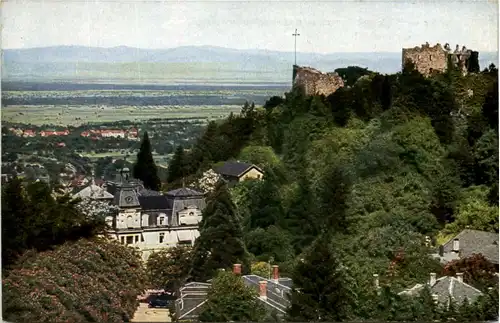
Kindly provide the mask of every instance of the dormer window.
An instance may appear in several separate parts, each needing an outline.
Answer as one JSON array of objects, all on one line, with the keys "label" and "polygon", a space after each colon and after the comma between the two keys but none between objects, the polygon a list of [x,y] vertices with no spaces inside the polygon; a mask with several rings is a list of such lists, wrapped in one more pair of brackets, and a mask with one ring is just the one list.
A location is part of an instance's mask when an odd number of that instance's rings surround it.
[{"label": "dormer window", "polygon": [[157,223],[161,226],[165,225],[164,224],[164,217],[160,217],[159,219],[159,223]]},{"label": "dormer window", "polygon": [[194,216],[194,214],[195,213],[191,212],[190,211],[189,216]]}]

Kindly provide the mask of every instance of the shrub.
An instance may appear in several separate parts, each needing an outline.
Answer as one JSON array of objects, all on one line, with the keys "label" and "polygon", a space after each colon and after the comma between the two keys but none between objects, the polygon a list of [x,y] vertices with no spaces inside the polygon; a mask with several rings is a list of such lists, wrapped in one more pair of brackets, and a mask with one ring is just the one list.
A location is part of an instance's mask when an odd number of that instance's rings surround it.
[{"label": "shrub", "polygon": [[137,296],[145,290],[146,277],[138,251],[98,237],[91,240],[84,239],[66,243],[53,250],[35,254],[28,252],[14,267],[3,280],[3,315],[6,320],[17,322],[122,322],[131,319],[138,306]]}]

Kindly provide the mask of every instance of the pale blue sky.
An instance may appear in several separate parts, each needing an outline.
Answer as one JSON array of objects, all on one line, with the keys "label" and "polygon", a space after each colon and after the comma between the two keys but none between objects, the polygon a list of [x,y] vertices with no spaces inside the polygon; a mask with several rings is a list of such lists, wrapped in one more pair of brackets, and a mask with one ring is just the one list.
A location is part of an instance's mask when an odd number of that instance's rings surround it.
[{"label": "pale blue sky", "polygon": [[322,53],[335,52],[365,52],[382,51],[399,52],[402,47],[411,47],[428,42],[432,44],[437,42],[463,45],[481,51],[496,51],[498,46],[498,0],[476,0],[460,1],[452,0],[422,1],[396,0],[376,1],[372,0],[346,1],[173,1],[99,0],[26,0],[22,1],[4,0],[2,6],[2,48],[23,48],[62,45],[79,45],[104,47],[125,46],[145,48],[168,48],[186,45],[209,45],[242,49],[261,49],[293,51],[293,30],[298,27],[300,35],[297,45],[297,51]]}]

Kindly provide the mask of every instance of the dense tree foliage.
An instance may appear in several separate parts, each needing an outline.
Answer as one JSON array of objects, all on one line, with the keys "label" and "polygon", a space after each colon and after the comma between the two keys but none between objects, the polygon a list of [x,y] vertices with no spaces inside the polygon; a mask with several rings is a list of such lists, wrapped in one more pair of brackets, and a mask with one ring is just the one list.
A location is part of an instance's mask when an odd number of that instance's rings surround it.
[{"label": "dense tree foliage", "polygon": [[250,265],[246,249],[244,244],[242,227],[234,205],[225,184],[220,183],[213,193],[208,197],[207,205],[202,214],[202,220],[200,224],[200,235],[195,242],[192,259],[192,266],[189,275],[191,280],[201,281],[205,281],[211,278],[220,268],[224,269],[228,269],[232,268],[233,264],[240,263],[246,271],[250,271]]},{"label": "dense tree foliage", "polygon": [[152,253],[148,258],[146,264],[146,273],[147,271],[150,286],[155,289],[166,289],[176,291],[180,288],[187,279],[189,268],[191,264],[192,248],[188,246],[179,245],[171,248]]},{"label": "dense tree foliage", "polygon": [[137,296],[143,293],[146,286],[145,275],[138,252],[114,242],[98,239],[87,240],[82,239],[76,242],[69,242],[57,247],[53,250],[40,253],[29,251],[25,253],[13,269],[6,274],[2,280],[3,318],[12,322],[129,322],[138,306]]},{"label": "dense tree foliage", "polygon": [[339,256],[333,251],[329,235],[321,235],[310,247],[306,252],[305,258],[298,263],[292,275],[294,286],[291,293],[290,300],[291,304],[287,314],[287,320],[301,322],[309,321],[320,322],[324,321],[337,322],[348,320],[353,317],[353,311],[356,306],[357,298],[354,287],[355,282],[349,275],[347,269],[342,263]]},{"label": "dense tree foliage", "polygon": [[25,251],[33,248],[42,251],[70,240],[76,240],[86,237],[92,237],[103,232],[105,226],[104,217],[96,217],[89,213],[82,213],[77,200],[73,200],[69,195],[55,196],[49,186],[42,182],[34,182],[24,185],[19,179],[15,178],[2,187],[2,267],[6,268],[14,262]]},{"label": "dense tree foliage", "polygon": [[[186,163],[194,167],[188,171],[191,176],[197,176],[219,162],[234,158],[257,164],[265,170],[263,181],[245,181],[230,189],[237,215],[241,219],[244,241],[249,252],[259,261],[275,260],[282,268],[295,268],[304,252],[323,233],[330,237],[336,259],[344,266],[352,279],[342,284],[356,296],[359,307],[345,312],[353,317],[408,320],[423,319],[432,312],[438,320],[443,311],[432,307],[427,296],[414,300],[399,300],[397,292],[427,280],[430,272],[442,272],[442,266],[429,255],[435,252],[433,242],[467,228],[498,232],[498,94],[495,68],[464,76],[453,68],[446,73],[424,77],[409,63],[400,74],[388,75],[357,71],[365,75],[352,75],[350,84],[327,97],[305,95],[299,87],[294,89],[281,98],[271,98],[263,109],[246,105],[240,116],[231,116],[219,124],[211,124],[196,145],[196,149],[186,155]],[[374,274],[379,274],[380,283],[389,289],[379,301],[394,313],[407,313],[401,316],[376,316],[374,310],[362,310],[369,307]],[[318,306],[318,301],[311,301],[311,306]],[[232,137],[227,133],[244,135]]]},{"label": "dense tree foliage", "polygon": [[154,190],[159,191],[161,187],[161,182],[158,176],[157,172],[157,168],[152,155],[151,144],[149,140],[148,134],[149,133],[145,132],[143,138],[140,149],[137,155],[137,159],[134,165],[133,170],[133,174],[134,178],[140,179],[143,183],[146,188]]},{"label": "dense tree foliage", "polygon": [[212,281],[212,285],[208,292],[207,302],[203,306],[199,318],[200,322],[256,322],[263,321],[266,316],[266,311],[261,301],[256,298],[258,295],[256,291],[246,286],[239,276],[229,272],[220,271]]}]

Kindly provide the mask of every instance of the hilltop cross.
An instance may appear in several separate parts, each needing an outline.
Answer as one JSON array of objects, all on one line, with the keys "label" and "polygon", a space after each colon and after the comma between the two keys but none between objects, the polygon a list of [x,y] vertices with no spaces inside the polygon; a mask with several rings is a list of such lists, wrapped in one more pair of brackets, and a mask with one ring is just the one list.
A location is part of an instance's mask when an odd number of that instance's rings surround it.
[{"label": "hilltop cross", "polygon": [[298,35],[297,29],[295,29],[295,33],[291,35],[294,36],[295,41],[294,50],[294,54],[295,58],[294,65],[296,65],[296,49],[297,37],[301,35],[299,33]]}]

